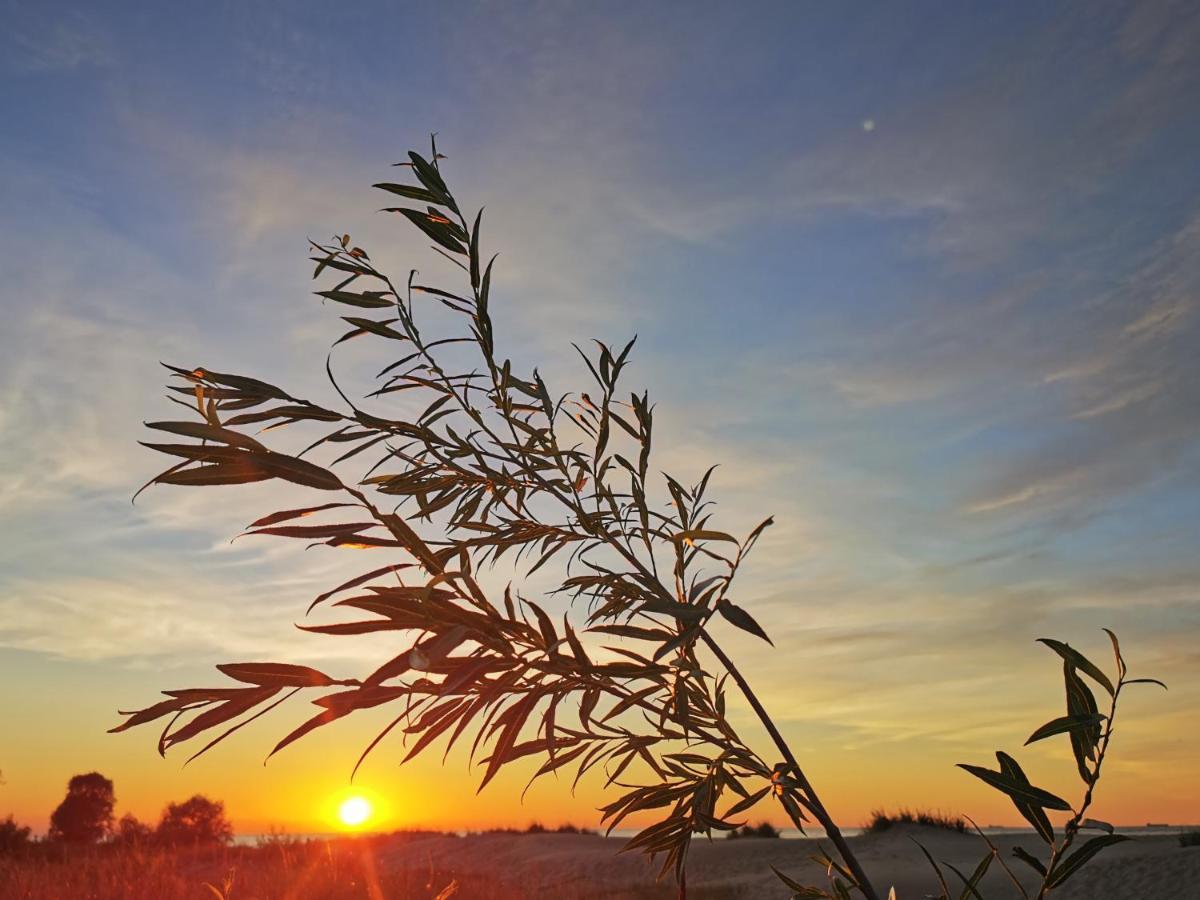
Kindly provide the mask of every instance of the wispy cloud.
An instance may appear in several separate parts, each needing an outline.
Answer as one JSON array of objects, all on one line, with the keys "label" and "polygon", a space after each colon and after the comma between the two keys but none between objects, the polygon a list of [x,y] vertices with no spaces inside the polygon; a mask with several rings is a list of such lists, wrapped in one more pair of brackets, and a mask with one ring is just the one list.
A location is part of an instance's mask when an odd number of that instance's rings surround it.
[{"label": "wispy cloud", "polygon": [[94,16],[76,11],[65,15],[41,17],[37,24],[10,24],[9,40],[13,49],[7,60],[9,66],[19,71],[34,73],[73,70],[86,67],[104,67],[115,63],[115,51],[107,31]]}]

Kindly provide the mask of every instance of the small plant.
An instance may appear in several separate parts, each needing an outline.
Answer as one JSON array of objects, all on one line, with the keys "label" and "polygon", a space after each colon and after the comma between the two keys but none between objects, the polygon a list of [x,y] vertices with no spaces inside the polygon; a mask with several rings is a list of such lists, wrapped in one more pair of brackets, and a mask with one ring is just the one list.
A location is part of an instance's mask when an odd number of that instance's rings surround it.
[{"label": "small plant", "polygon": [[1196,847],[1200,846],[1200,831],[1182,832],[1178,837],[1180,848]]},{"label": "small plant", "polygon": [[[979,885],[994,860],[1001,865],[1022,897],[1041,900],[1063,885],[1092,858],[1107,847],[1131,839],[1116,832],[1112,824],[1088,817],[1112,735],[1120,696],[1125,686],[1151,683],[1166,688],[1162,682],[1151,678],[1127,678],[1127,668],[1116,633],[1104,628],[1111,642],[1116,668],[1116,681],[1071,645],[1052,639],[1039,639],[1062,659],[1067,713],[1038,727],[1026,741],[1026,745],[1063,734],[1070,742],[1083,793],[1077,805],[1031,783],[1016,760],[1005,752],[997,750],[998,770],[961,763],[963,769],[1008,796],[1045,846],[1038,852],[1031,852],[1019,846],[1013,848],[1013,857],[1040,877],[1040,882],[1031,895],[980,829],[976,829],[989,848],[969,878],[948,865],[954,876],[965,883],[961,897],[980,897]],[[943,872],[929,853],[922,847],[942,889],[941,900],[950,900],[952,895]],[[1108,713],[1101,713],[1095,696],[1085,677],[1109,695]],[[1071,814],[1057,832],[1047,812]],[[1081,831],[1103,832],[1076,845]]]}]

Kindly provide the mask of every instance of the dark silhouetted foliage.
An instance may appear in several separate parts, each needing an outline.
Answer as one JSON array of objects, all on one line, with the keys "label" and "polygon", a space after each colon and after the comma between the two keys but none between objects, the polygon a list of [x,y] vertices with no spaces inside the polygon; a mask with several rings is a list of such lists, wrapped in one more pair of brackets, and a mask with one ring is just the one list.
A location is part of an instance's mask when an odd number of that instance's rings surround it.
[{"label": "dark silhouetted foliage", "polygon": [[[298,507],[270,512],[250,524],[245,534],[383,555],[369,570],[317,596],[311,605],[355,617],[300,627],[334,637],[387,633],[395,638],[386,658],[365,678],[340,678],[306,666],[257,661],[220,665],[231,686],[166,691],[164,700],[130,712],[115,732],[165,718],[158,751],[202,739],[197,756],[299,692],[317,690],[309,716],[277,742],[272,752],[357,711],[390,704],[395,715],[360,755],[359,764],[394,730],[405,738],[404,762],[440,742],[469,745],[482,770],[481,788],[518,759],[536,762],[533,778],[598,772],[616,796],[601,809],[610,831],[631,816],[653,819],[626,846],[662,860],[683,886],[692,837],[741,828],[739,818],[761,802],[774,803],[797,829],[819,822],[839,858],[820,856],[830,884],[818,889],[781,878],[802,897],[880,898],[776,724],[724,646],[731,629],[771,642],[734,582],[771,517],[739,536],[717,528],[709,487],[714,468],[680,479],[651,466],[655,409],[646,391],[629,391],[622,381],[635,344],[577,347],[586,388],[565,394],[503,355],[492,319],[494,257],[482,246],[482,212],[471,218],[443,180],[436,144],[427,159],[413,151],[402,164],[416,182],[374,185],[409,205],[385,209],[421,234],[454,268],[455,282],[433,285],[411,270],[405,278],[387,273],[347,233],[311,246],[318,297],[341,311],[346,327],[323,364],[340,402],[322,406],[258,378],[193,366],[170,366],[169,396],[189,417],[147,423],[154,436],[145,445],[173,460],[150,484],[217,487],[275,480],[319,494]],[[355,399],[334,377],[334,352],[358,337],[385,351],[376,388]],[[739,692],[767,736],[751,740],[727,713],[727,686]],[[266,446],[282,425],[311,430],[297,453]],[[1060,809],[1062,801],[1039,792],[1028,801]]]},{"label": "dark silhouetted foliage", "polygon": [[232,839],[232,828],[226,817],[223,803],[200,795],[196,795],[180,803],[172,803],[167,806],[155,831],[155,839],[166,846],[195,845],[224,845]]},{"label": "dark silhouetted foliage", "polygon": [[74,844],[86,844],[95,843],[106,838],[112,830],[115,799],[113,782],[99,773],[94,772],[72,777],[68,785],[67,795],[51,815],[49,835],[50,840]]},{"label": "dark silhouetted foliage", "polygon": [[757,839],[777,839],[781,837],[780,831],[767,822],[762,822],[756,826],[745,825],[736,830],[728,832],[727,838],[732,839],[742,839],[746,838]]},{"label": "dark silhouetted foliage", "polygon": [[0,821],[0,855],[13,855],[26,849],[31,842],[31,829],[27,826],[20,826],[10,814],[8,817]]},{"label": "dark silhouetted foliage", "polygon": [[967,823],[963,818],[923,810],[914,812],[904,808],[894,813],[888,813],[880,809],[872,811],[870,820],[864,828],[866,833],[882,833],[897,825],[912,825],[943,829],[963,833],[967,832]]},{"label": "dark silhouetted foliage", "polygon": [[112,835],[113,841],[125,845],[139,846],[153,843],[155,836],[155,831],[152,826],[138,819],[132,814],[126,813],[117,822]]}]

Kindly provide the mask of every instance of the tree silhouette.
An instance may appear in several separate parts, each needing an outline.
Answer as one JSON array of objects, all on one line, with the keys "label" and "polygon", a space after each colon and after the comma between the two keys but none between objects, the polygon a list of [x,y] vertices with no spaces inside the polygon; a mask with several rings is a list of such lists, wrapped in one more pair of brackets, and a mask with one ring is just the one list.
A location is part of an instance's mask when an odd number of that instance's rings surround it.
[{"label": "tree silhouette", "polygon": [[52,840],[70,843],[94,843],[106,837],[112,830],[115,799],[113,782],[99,773],[93,772],[72,777],[68,785],[67,795],[51,815],[49,836]]},{"label": "tree silhouette", "polygon": [[29,827],[19,825],[10,814],[8,817],[0,821],[0,856],[11,855],[21,850],[29,843],[31,831]]},{"label": "tree silhouette", "polygon": [[154,837],[154,828],[148,824],[138,819],[131,813],[126,813],[117,823],[113,833],[113,840],[121,844],[138,846],[150,843]]},{"label": "tree silhouette", "polygon": [[226,844],[232,839],[232,828],[226,817],[223,802],[212,800],[202,795],[196,795],[181,803],[170,803],[164,811],[156,832],[157,839],[167,845],[193,844]]}]

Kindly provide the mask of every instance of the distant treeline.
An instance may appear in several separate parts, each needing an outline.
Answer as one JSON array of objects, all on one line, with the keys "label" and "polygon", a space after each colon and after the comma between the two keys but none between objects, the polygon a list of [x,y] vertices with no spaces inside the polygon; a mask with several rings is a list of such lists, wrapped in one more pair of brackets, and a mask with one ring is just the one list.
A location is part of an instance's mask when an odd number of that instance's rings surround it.
[{"label": "distant treeline", "polygon": [[232,839],[233,833],[222,803],[199,794],[178,803],[168,803],[156,824],[145,823],[128,812],[118,820],[115,816],[116,801],[113,781],[97,772],[75,775],[69,780],[65,798],[51,813],[49,830],[44,840],[34,840],[31,828],[17,823],[11,814],[0,822],[0,855],[14,855],[37,845],[52,846],[58,848],[104,845],[140,846],[191,846],[202,845],[223,846]]}]

